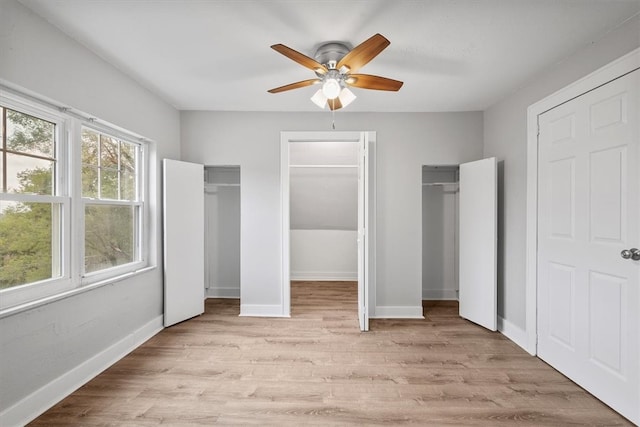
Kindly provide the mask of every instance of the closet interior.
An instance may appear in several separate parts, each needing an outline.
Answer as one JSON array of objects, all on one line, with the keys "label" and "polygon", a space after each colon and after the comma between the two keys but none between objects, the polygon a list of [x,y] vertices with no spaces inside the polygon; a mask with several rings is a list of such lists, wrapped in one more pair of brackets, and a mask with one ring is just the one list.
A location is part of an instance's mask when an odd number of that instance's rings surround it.
[{"label": "closet interior", "polygon": [[239,166],[204,166],[205,216],[205,297],[220,298],[240,298],[240,225],[241,211],[240,207],[241,175]]},{"label": "closet interior", "polygon": [[357,142],[332,142],[313,141],[289,143],[290,241],[290,272],[292,280],[335,281],[357,281],[357,221],[358,199],[358,160],[359,146]]},{"label": "closet interior", "polygon": [[458,300],[459,294],[458,265],[459,230],[459,166],[455,165],[422,166],[422,294],[423,300]]}]

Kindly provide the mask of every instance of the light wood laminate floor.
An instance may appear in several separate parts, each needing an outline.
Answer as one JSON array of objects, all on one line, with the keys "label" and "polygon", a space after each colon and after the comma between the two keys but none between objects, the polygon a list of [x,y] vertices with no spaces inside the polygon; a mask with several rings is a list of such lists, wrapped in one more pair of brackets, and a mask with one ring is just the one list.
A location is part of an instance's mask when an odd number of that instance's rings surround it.
[{"label": "light wood laminate floor", "polygon": [[112,426],[270,425],[291,426],[314,425],[418,425],[441,426],[455,425],[512,426],[607,426],[630,425],[626,420],[537,358],[532,357],[499,333],[492,333],[458,317],[456,304],[450,303],[424,304],[425,320],[371,320],[371,332],[360,334],[357,323],[356,284],[352,282],[293,282],[292,287],[292,315],[291,319],[238,317],[239,300],[208,299],[204,315],[166,329],[34,421],[33,426]]}]

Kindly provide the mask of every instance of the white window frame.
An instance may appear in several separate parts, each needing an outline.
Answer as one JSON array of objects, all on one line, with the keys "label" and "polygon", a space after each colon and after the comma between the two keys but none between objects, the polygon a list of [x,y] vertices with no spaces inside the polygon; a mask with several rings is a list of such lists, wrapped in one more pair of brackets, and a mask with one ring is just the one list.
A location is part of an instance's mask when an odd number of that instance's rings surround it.
[{"label": "white window frame", "polygon": [[[52,241],[59,236],[60,242],[56,242],[60,252],[52,251],[52,257],[57,255],[60,259],[58,263],[61,269],[59,276],[27,284],[0,290],[0,310],[29,302],[36,299],[45,298],[74,288],[71,278],[71,240],[70,236],[71,222],[71,201],[69,193],[69,167],[68,158],[69,136],[68,132],[69,120],[56,110],[24,100],[17,96],[3,92],[0,96],[0,105],[6,108],[30,115],[55,124],[55,151],[54,155],[56,160],[54,183],[55,193],[51,195],[18,194],[0,192],[0,201],[55,203],[61,204],[60,216],[61,220],[52,222]],[[59,233],[54,233],[58,223],[60,227]],[[52,270],[56,263],[52,262]]]},{"label": "white window frame", "polygon": [[[0,85],[0,104],[4,107],[31,115],[55,124],[55,150],[56,166],[54,195],[41,195],[6,193],[0,192],[0,201],[14,201],[56,203],[61,203],[60,259],[61,275],[53,278],[0,290],[0,317],[27,309],[97,287],[118,281],[123,278],[151,268],[149,257],[150,233],[149,183],[149,155],[151,142],[147,139],[76,112],[18,92]],[[85,127],[138,146],[139,154],[137,161],[137,201],[82,199],[81,130]],[[86,203],[133,206],[139,207],[135,240],[138,260],[130,263],[85,274],[84,269],[84,211]]]},{"label": "white window frame", "polygon": [[[78,181],[75,186],[77,193],[76,199],[81,202],[76,204],[78,209],[76,217],[81,219],[78,223],[78,247],[77,254],[79,258],[77,262],[80,273],[82,285],[90,284],[139,270],[147,266],[148,260],[147,256],[149,236],[147,229],[148,208],[147,197],[148,189],[146,173],[147,144],[135,141],[129,136],[123,134],[114,129],[87,121],[79,122],[79,129],[75,132],[78,137],[77,148],[74,159],[78,169]],[[135,201],[117,200],[82,197],[81,193],[82,189],[81,174],[82,161],[81,156],[81,132],[83,128],[133,144],[138,147],[138,157],[136,161],[136,171],[138,175],[136,192],[139,198]],[[85,232],[84,213],[87,205],[128,206],[139,208],[138,215],[134,217],[135,225],[134,247],[137,259],[132,262],[92,272],[85,272],[84,258],[85,254]]]}]

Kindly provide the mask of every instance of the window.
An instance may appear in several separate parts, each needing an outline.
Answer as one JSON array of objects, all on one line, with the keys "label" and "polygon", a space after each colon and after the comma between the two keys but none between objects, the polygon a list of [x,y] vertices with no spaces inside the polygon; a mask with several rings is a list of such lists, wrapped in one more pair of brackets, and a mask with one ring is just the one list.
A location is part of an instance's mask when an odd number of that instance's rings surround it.
[{"label": "window", "polygon": [[88,284],[104,280],[145,267],[145,253],[148,237],[144,227],[146,190],[144,177],[146,146],[109,127],[81,120],[75,116],[3,92],[0,102],[0,310],[47,297]]},{"label": "window", "polygon": [[85,127],[82,131],[82,197],[84,209],[84,272],[90,273],[138,261],[141,257],[139,240],[143,205],[140,196],[140,146]]},{"label": "window", "polygon": [[0,290],[12,288],[63,277],[62,236],[63,207],[67,200],[61,187],[59,173],[62,168],[59,160],[60,152],[57,142],[60,124],[58,118],[42,118],[9,106],[0,105],[0,118],[2,122],[0,152]]}]

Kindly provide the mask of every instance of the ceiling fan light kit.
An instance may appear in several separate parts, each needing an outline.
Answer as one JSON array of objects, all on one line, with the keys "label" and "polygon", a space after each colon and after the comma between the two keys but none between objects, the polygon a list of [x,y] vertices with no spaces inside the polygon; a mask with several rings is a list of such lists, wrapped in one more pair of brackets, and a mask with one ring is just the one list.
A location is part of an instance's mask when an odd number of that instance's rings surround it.
[{"label": "ceiling fan light kit", "polygon": [[324,109],[328,105],[332,111],[345,107],[355,100],[356,96],[348,87],[349,86],[365,89],[392,91],[397,91],[402,87],[403,82],[383,77],[365,74],[353,74],[370,61],[391,43],[381,34],[376,34],[351,50],[345,43],[331,42],[323,44],[318,48],[313,59],[282,44],[274,44],[271,48],[316,73],[317,78],[300,81],[269,90],[270,93],[276,93],[313,85],[320,84],[321,88],[311,97],[311,101],[319,107]]}]

